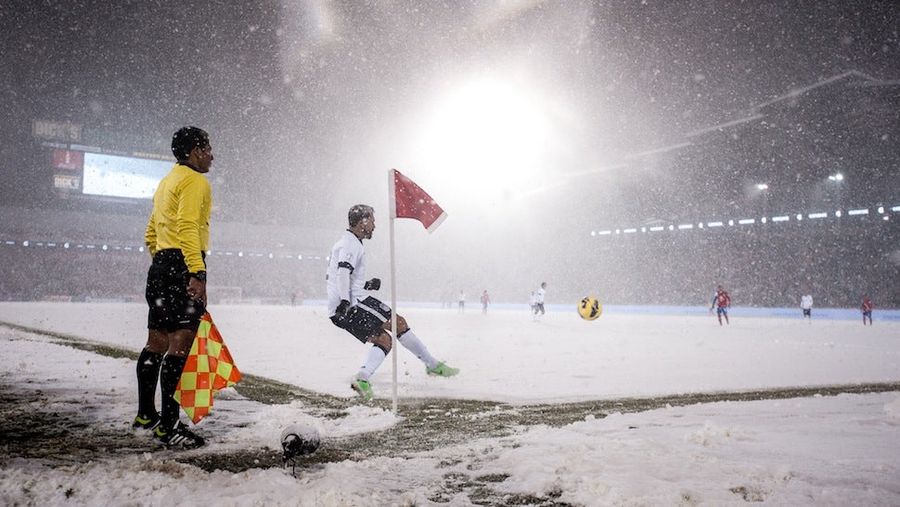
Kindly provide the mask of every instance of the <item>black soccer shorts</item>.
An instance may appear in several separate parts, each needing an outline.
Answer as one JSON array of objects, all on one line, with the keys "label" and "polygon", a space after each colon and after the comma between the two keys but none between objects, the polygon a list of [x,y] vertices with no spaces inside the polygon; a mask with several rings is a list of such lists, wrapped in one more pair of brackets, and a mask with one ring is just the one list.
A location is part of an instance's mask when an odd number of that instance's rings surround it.
[{"label": "black soccer shorts", "polygon": [[192,298],[186,293],[190,276],[182,252],[178,249],[166,249],[157,252],[148,271],[145,295],[149,307],[148,318],[148,329],[169,332],[180,330],[189,330],[194,332],[198,329],[201,318],[205,312],[205,305],[201,300]]},{"label": "black soccer shorts", "polygon": [[391,319],[391,308],[371,295],[350,308],[346,316],[342,317],[333,317],[332,322],[337,326],[347,331],[363,343],[367,343],[370,338],[380,333],[383,324]]}]

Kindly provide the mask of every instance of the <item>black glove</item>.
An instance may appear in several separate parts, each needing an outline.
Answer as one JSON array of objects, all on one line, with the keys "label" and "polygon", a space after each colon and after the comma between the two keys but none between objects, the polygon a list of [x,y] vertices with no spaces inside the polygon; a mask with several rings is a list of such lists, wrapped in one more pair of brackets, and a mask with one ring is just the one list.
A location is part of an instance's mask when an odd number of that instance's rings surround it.
[{"label": "black glove", "polygon": [[331,319],[335,325],[339,325],[347,316],[350,309],[350,301],[342,299],[339,304],[336,308],[335,313],[331,318]]},{"label": "black glove", "polygon": [[378,278],[374,278],[364,283],[364,290],[368,290],[379,291],[381,284],[381,280]]}]

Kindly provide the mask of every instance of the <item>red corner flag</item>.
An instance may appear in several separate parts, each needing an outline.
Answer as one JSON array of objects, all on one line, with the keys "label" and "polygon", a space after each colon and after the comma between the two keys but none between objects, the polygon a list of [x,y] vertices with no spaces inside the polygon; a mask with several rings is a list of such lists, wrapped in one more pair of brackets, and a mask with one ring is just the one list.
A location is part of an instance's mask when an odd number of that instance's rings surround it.
[{"label": "red corner flag", "polygon": [[390,186],[390,194],[394,197],[390,201],[390,218],[410,218],[420,221],[429,233],[433,232],[447,217],[447,213],[421,188],[414,182],[395,169],[391,169],[392,176],[389,180]]}]

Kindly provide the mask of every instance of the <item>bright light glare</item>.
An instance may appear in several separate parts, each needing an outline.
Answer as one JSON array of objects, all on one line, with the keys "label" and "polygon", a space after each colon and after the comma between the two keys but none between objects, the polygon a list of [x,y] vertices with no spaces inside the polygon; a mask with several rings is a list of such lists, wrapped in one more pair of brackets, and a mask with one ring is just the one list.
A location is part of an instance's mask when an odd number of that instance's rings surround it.
[{"label": "bright light glare", "polygon": [[759,190],[765,190],[769,188],[769,186],[768,185],[764,183],[759,183],[761,184],[757,184],[756,187]]},{"label": "bright light glare", "polygon": [[[439,187],[453,192],[451,196],[470,203],[475,191],[490,199],[507,198],[532,189],[540,176],[547,157],[549,126],[546,116],[538,107],[545,102],[539,97],[531,96],[520,87],[494,79],[477,79],[466,84],[445,98],[423,131],[423,137],[417,147],[416,163],[421,165],[420,170],[427,171]],[[470,184],[477,179],[478,185]]]}]

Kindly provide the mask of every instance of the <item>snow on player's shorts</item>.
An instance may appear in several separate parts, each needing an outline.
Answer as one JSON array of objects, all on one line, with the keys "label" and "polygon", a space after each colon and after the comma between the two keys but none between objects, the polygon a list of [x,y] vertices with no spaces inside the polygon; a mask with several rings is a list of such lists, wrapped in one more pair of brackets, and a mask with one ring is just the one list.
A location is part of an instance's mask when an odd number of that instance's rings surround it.
[{"label": "snow on player's shorts", "polygon": [[365,343],[373,336],[379,334],[382,329],[383,324],[391,319],[391,311],[390,307],[372,296],[369,296],[350,308],[346,316],[342,318],[333,317],[332,322],[337,326],[349,332],[360,341]]}]

